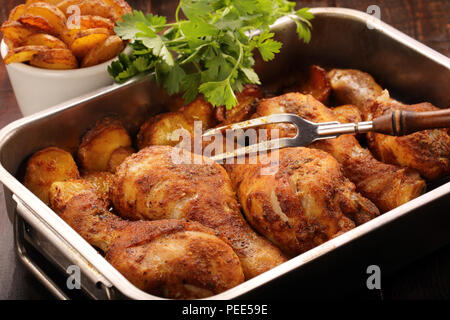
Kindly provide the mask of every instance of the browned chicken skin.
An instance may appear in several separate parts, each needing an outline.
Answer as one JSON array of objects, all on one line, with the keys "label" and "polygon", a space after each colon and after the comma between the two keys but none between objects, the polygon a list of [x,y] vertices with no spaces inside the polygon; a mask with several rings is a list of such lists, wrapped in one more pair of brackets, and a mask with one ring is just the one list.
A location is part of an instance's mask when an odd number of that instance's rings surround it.
[{"label": "browned chicken skin", "polygon": [[[370,148],[381,161],[415,169],[424,177],[431,180],[450,174],[450,136],[447,129],[423,130],[403,137],[394,137],[376,133],[371,133],[367,135]],[[418,112],[440,110],[427,102],[414,105],[405,105],[389,97],[388,92],[383,90],[369,74],[356,70],[346,70],[334,69],[328,73],[334,94],[340,102],[354,104],[360,108],[364,119],[369,120],[395,110],[406,110]]]},{"label": "browned chicken skin", "polygon": [[[415,171],[383,163],[375,159],[369,151],[361,147],[359,143],[353,135],[343,135],[336,139],[322,140],[314,143],[309,146],[329,152],[342,164],[345,176],[355,183],[357,190],[364,196],[373,201],[382,212],[388,211],[417,197],[424,191],[425,183]],[[326,107],[311,96],[298,93],[289,93],[281,96],[261,101],[258,107],[257,116],[264,116],[277,113],[293,113],[313,122],[321,122],[336,121],[338,118],[331,109]],[[281,129],[279,136],[290,136],[295,135],[295,129],[290,125],[271,125]]]},{"label": "browned chicken skin", "polygon": [[[249,159],[247,164],[226,165],[246,217],[252,226],[269,239],[285,252],[292,256],[302,253],[354,227],[355,223],[359,225],[379,215],[379,211],[374,204],[356,192],[354,184],[344,177],[340,164],[329,154],[320,150],[299,147],[280,149],[278,153],[279,163],[263,163]],[[263,170],[273,166],[274,171],[269,174]]]},{"label": "browned chicken skin", "polygon": [[50,190],[51,206],[69,225],[91,244],[99,248],[106,253],[106,259],[131,282],[139,288],[152,294],[167,298],[188,299],[202,298],[220,293],[237,285],[244,281],[244,275],[239,259],[226,241],[215,236],[214,231],[197,223],[178,220],[140,221],[129,221],[123,220],[109,212],[104,202],[89,185],[82,180],[72,180],[65,182],[54,182]]},{"label": "browned chicken skin", "polygon": [[[167,146],[151,146],[126,159],[117,169],[116,177],[110,193],[111,199],[116,210],[124,217],[135,220],[142,219],[152,220],[165,219],[186,219],[199,222],[204,225],[212,228],[229,240],[234,250],[241,260],[246,278],[251,278],[264,272],[286,261],[281,252],[268,241],[255,233],[247,223],[241,213],[227,173],[221,166],[207,158]],[[189,164],[175,164],[173,157],[175,153],[188,157]]]}]

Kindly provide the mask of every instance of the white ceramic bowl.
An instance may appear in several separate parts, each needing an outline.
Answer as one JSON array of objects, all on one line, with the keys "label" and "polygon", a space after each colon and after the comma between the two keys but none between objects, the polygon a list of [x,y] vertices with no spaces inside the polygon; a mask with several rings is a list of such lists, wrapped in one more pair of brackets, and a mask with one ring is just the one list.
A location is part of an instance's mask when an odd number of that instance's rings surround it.
[{"label": "white ceramic bowl", "polygon": [[[34,67],[23,63],[13,63],[6,65],[6,69],[22,114],[26,116],[37,112],[95,90],[112,84],[113,80],[107,72],[107,67],[114,59],[95,66],[71,70],[51,70]],[[1,53],[3,59],[6,56],[8,48],[3,39],[1,42]]]}]

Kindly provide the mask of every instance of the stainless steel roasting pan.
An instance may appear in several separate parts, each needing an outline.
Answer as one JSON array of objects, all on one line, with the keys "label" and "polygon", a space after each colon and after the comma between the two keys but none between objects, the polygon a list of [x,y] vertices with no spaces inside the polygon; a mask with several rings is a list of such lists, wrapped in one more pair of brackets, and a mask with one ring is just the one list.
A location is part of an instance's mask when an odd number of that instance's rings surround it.
[{"label": "stainless steel roasting pan", "polygon": [[[70,298],[71,294],[63,285],[57,285],[54,279],[62,276],[69,265],[78,265],[81,270],[82,289],[89,297],[101,299],[161,299],[137,289],[48,207],[20,183],[20,170],[29,155],[40,149],[52,145],[75,151],[81,135],[97,120],[114,114],[122,118],[132,134],[136,133],[139,124],[150,115],[163,111],[167,97],[147,76],[132,80],[124,84],[111,86],[12,123],[0,131],[0,178],[5,188],[8,216],[15,229],[15,239],[19,257],[38,279],[60,299]],[[303,297],[314,298],[343,297],[349,291],[366,287],[368,265],[379,265],[383,277],[398,268],[450,242],[450,179],[444,179],[430,185],[426,194],[342,235],[226,292],[212,297],[213,299]],[[277,36],[285,45],[274,62],[257,65],[264,84],[288,76],[291,71],[313,63],[329,66],[361,69],[372,74],[385,87],[390,89],[394,96],[407,102],[429,101],[442,108],[450,106],[450,60],[371,16],[354,10],[333,8],[316,8],[312,42],[306,46],[297,39],[294,24],[287,18],[281,19],[273,26]],[[44,272],[46,263],[56,265],[61,272]],[[35,251],[46,258],[43,262],[30,254]]]}]

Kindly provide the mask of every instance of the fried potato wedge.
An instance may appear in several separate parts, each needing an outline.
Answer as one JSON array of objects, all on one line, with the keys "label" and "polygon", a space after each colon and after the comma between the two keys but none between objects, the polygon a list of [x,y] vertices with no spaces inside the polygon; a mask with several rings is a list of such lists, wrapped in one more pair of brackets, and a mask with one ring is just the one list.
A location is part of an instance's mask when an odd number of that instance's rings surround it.
[{"label": "fried potato wedge", "polygon": [[75,40],[90,35],[96,34],[100,34],[111,35],[110,31],[106,28],[102,28],[80,29],[71,29],[65,28],[65,29],[61,35],[61,39],[70,47]]},{"label": "fried potato wedge", "polygon": [[120,21],[121,19],[121,18],[124,14],[133,12],[132,11],[132,9],[130,5],[124,0],[104,0],[106,3],[113,7],[116,13],[119,18]]},{"label": "fried potato wedge", "polygon": [[104,42],[108,37],[110,35],[106,34],[97,34],[93,34],[87,35],[74,40],[71,45],[70,48],[72,52],[77,58],[81,59],[93,48],[99,44]]},{"label": "fried potato wedge", "polygon": [[60,35],[65,27],[66,18],[64,14],[55,6],[47,3],[42,2],[38,2],[32,4],[28,6],[22,16],[17,20],[27,26],[35,28],[45,33],[55,35]]},{"label": "fried potato wedge", "polygon": [[[193,120],[188,118],[183,114],[179,112],[169,112],[167,113],[160,114],[151,118],[142,125],[137,136],[137,140],[138,148],[141,149],[153,145],[164,145],[175,146],[184,140],[183,133],[189,133],[192,140],[194,129],[194,125]],[[183,131],[176,131],[181,129]]]},{"label": "fried potato wedge", "polygon": [[109,196],[109,190],[113,183],[115,177],[113,173],[102,171],[98,171],[94,172],[87,173],[82,175],[82,179],[89,183],[93,189],[95,189],[102,199],[110,203]]},{"label": "fried potato wedge", "polygon": [[110,172],[115,173],[115,172],[117,168],[125,159],[131,155],[136,152],[132,147],[120,147],[118,148],[112,152],[110,158],[108,162],[107,169]]},{"label": "fried potato wedge", "polygon": [[66,11],[70,6],[74,5],[78,6],[80,11],[80,15],[89,15],[100,16],[109,19],[114,22],[119,19],[119,15],[118,15],[113,7],[102,0],[64,0],[58,4],[58,8],[67,15],[71,15]]},{"label": "fried potato wedge", "polygon": [[107,118],[96,123],[94,127],[87,132],[82,138],[82,140],[77,152],[77,156],[81,167],[87,172],[98,171],[107,171],[109,162],[111,155],[117,148],[124,147],[130,147],[132,142],[128,133],[120,121]]},{"label": "fried potato wedge", "polygon": [[10,12],[9,16],[8,21],[17,21],[24,13],[26,9],[26,5],[24,4],[22,4],[17,6]]},{"label": "fried potato wedge", "polygon": [[80,16],[80,29],[84,29],[103,28],[109,30],[110,34],[114,34],[114,23],[110,20],[106,18],[98,16],[90,15],[83,15],[85,16]]},{"label": "fried potato wedge", "polygon": [[57,147],[49,147],[37,152],[31,156],[27,164],[24,181],[24,185],[44,202],[47,204],[49,203],[49,190],[53,182],[62,181],[79,178],[79,172],[76,164],[71,154]]},{"label": "fried potato wedge", "polygon": [[56,5],[55,6],[61,2],[63,0],[27,0],[25,4],[27,6],[28,6],[34,3],[40,2],[47,3],[52,5]]},{"label": "fried potato wedge", "polygon": [[33,28],[28,28],[20,22],[16,21],[7,21],[2,24],[1,31],[3,33],[4,39],[9,48],[10,49],[21,46],[30,35],[34,34],[38,31]]},{"label": "fried potato wedge", "polygon": [[44,46],[22,46],[9,51],[4,60],[5,64],[16,63],[26,62],[29,61],[39,52],[46,49],[46,47]]},{"label": "fried potato wedge", "polygon": [[30,61],[30,65],[38,67],[48,69],[60,70],[71,69],[76,69],[78,66],[78,62],[76,58],[69,49],[55,49],[47,48],[44,50],[42,50],[35,54]]},{"label": "fried potato wedge", "polygon": [[44,46],[50,48],[54,48],[67,49],[67,45],[61,40],[58,38],[51,35],[45,34],[36,34],[29,36],[24,43],[24,45],[29,46]]},{"label": "fried potato wedge", "polygon": [[110,36],[104,41],[100,43],[91,49],[84,57],[81,63],[81,67],[87,67],[96,65],[107,61],[116,57],[119,53],[123,51],[125,47],[125,45],[122,39],[115,35]]}]

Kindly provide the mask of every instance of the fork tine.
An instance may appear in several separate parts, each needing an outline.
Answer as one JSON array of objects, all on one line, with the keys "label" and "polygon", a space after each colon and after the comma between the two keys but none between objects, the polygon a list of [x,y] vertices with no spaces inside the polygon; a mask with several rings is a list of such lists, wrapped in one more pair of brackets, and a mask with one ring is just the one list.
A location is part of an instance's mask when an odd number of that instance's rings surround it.
[{"label": "fork tine", "polygon": [[203,135],[203,137],[207,137],[217,135],[215,134],[220,134],[226,130],[234,130],[245,129],[265,125],[276,123],[283,123],[285,122],[293,124],[297,126],[294,119],[299,116],[292,114],[275,114],[266,116],[253,119],[245,121],[224,126],[208,130]]},{"label": "fork tine", "polygon": [[281,138],[279,139],[270,140],[247,146],[233,150],[235,151],[223,153],[209,158],[215,161],[219,161],[237,157],[246,155],[247,154],[253,154],[259,152],[270,151],[268,150],[278,149],[286,147],[295,146],[295,138]]}]

